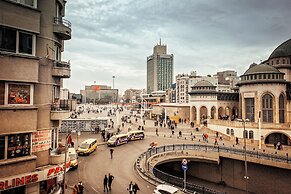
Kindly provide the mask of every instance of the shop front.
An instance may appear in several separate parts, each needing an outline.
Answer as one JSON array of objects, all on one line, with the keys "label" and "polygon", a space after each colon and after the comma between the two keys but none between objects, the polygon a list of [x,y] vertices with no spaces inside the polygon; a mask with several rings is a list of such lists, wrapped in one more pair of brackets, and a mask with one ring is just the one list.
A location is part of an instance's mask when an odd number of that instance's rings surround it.
[{"label": "shop front", "polygon": [[[31,193],[48,194],[56,194],[61,193],[61,184],[63,180],[64,170],[64,165],[55,165],[48,168],[40,169],[36,171],[29,173],[8,177],[0,179],[0,194],[27,194]],[[70,167],[70,160],[66,164],[66,168],[69,169]]]}]

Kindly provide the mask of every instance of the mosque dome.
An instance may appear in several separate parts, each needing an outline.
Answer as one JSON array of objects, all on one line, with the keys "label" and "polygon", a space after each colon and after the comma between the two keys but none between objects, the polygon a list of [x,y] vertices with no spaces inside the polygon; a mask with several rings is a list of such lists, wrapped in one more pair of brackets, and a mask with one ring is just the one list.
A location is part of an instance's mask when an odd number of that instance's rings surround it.
[{"label": "mosque dome", "polygon": [[269,60],[275,58],[282,57],[286,57],[291,56],[291,39],[290,39],[286,41],[280,45],[273,51],[269,57]]}]

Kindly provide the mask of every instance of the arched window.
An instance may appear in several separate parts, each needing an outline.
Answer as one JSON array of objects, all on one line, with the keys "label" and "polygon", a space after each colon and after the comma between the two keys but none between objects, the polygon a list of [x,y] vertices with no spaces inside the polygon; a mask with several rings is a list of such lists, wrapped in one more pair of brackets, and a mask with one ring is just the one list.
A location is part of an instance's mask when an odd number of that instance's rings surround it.
[{"label": "arched window", "polygon": [[234,131],[235,130],[231,129],[231,136],[234,136]]},{"label": "arched window", "polygon": [[251,131],[249,131],[249,139],[254,139],[254,133],[251,129]]},{"label": "arched window", "polygon": [[246,130],[243,131],[243,136],[244,138],[248,138],[248,131]]},{"label": "arched window", "polygon": [[285,117],[284,119],[285,115],[285,107],[284,96],[282,93],[279,97],[279,121],[280,123],[284,123],[285,121]]},{"label": "arched window", "polygon": [[230,134],[230,131],[228,127],[226,130],[227,135],[228,134]]},{"label": "arched window", "polygon": [[272,123],[273,121],[273,97],[269,94],[265,94],[262,98],[262,108],[263,118],[263,122],[267,122]]}]

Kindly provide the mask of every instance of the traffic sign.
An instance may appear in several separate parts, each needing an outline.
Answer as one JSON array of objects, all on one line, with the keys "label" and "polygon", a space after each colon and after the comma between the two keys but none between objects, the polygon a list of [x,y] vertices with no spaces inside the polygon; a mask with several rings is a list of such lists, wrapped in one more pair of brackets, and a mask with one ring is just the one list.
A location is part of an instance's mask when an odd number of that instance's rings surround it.
[{"label": "traffic sign", "polygon": [[182,170],[186,171],[188,168],[187,164],[182,164]]},{"label": "traffic sign", "polygon": [[182,162],[183,165],[187,165],[188,162],[187,159],[183,159]]}]

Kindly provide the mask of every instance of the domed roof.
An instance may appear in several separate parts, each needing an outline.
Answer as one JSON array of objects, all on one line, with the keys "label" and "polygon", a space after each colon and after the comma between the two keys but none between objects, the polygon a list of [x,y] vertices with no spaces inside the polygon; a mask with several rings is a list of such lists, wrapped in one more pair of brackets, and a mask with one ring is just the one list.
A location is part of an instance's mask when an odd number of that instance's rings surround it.
[{"label": "domed roof", "polygon": [[273,51],[269,57],[269,60],[273,58],[284,57],[291,56],[291,39],[290,39],[286,41],[280,45]]},{"label": "domed roof", "polygon": [[253,63],[254,64],[251,64],[249,68],[244,74],[245,75],[255,74],[264,73],[282,73],[279,70],[272,66],[271,65],[263,64],[258,65]]},{"label": "domed roof", "polygon": [[198,87],[208,87],[211,86],[209,87],[214,86],[212,83],[206,80],[202,80],[198,82],[193,86]]}]

